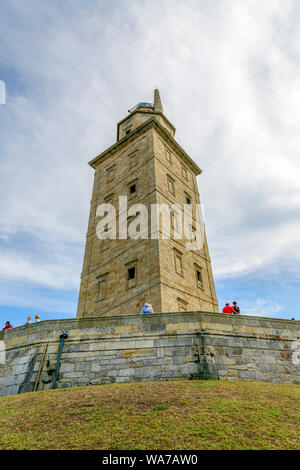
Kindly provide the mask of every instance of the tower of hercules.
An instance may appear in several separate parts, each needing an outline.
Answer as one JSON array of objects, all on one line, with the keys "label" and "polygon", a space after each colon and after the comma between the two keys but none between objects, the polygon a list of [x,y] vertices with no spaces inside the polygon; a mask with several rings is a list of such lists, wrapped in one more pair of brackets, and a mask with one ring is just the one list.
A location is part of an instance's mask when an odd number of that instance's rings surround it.
[{"label": "tower of hercules", "polygon": [[[187,248],[187,240],[191,238],[197,224],[196,210],[200,202],[196,178],[202,171],[175,141],[175,128],[164,114],[158,88],[154,92],[154,103],[138,103],[117,126],[117,142],[88,163],[94,170],[94,181],[78,304],[77,317],[138,314],[145,302],[151,303],[155,312],[200,311],[219,312],[204,226],[201,231],[201,244],[194,249]],[[190,212],[190,238],[183,229],[181,211],[186,206]],[[170,208],[163,222],[163,212],[154,211],[154,207]],[[153,225],[153,213],[159,214],[160,224]],[[114,212],[101,212],[100,207],[113,207]],[[103,220],[108,223],[104,226],[100,225]],[[143,215],[143,224],[138,222]]]}]

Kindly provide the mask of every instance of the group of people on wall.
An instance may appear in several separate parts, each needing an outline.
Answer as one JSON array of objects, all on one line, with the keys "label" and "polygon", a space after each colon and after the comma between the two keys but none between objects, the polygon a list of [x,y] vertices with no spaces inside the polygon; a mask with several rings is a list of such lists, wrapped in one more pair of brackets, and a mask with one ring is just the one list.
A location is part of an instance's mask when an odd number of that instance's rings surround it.
[{"label": "group of people on wall", "polygon": [[[2,330],[6,330],[14,328],[13,327],[13,325],[9,322],[11,321],[7,321],[5,324],[4,328],[2,328]],[[27,322],[25,324],[27,325],[32,323],[32,317],[30,316],[27,317]],[[39,322],[40,321],[40,317],[39,315],[35,315],[35,322]]]},{"label": "group of people on wall", "polygon": [[[222,311],[222,313],[229,314],[234,314],[239,315],[240,313],[240,309],[236,301],[233,301],[231,307],[228,301]],[[153,313],[153,309],[151,304],[147,303],[145,303],[140,313],[142,314],[149,313]]]},{"label": "group of people on wall", "polygon": [[140,313],[142,314],[149,313],[153,313],[153,308],[151,304],[149,303],[145,303]]},{"label": "group of people on wall", "polygon": [[[228,301],[223,309],[222,313],[229,314],[240,314],[240,309],[238,306],[236,301],[234,301],[232,306],[231,307]],[[145,303],[140,313],[142,314],[153,313],[153,308],[151,304],[149,303]],[[1,330],[7,330],[13,328],[12,324],[8,321],[5,324],[4,328]],[[32,323],[32,318],[33,317],[29,316],[27,317],[27,321],[25,324],[27,325]],[[39,322],[40,321],[40,317],[39,315],[35,315],[35,322]]]},{"label": "group of people on wall", "polygon": [[[228,314],[239,315],[240,313],[240,309],[236,301],[232,301],[232,307],[229,302],[226,303],[222,311],[223,314]],[[152,305],[149,303],[145,303],[140,313],[143,314],[154,313]],[[7,321],[5,324],[4,328],[1,329],[4,330],[8,330],[13,328],[13,325],[9,322],[11,321]],[[28,325],[32,323],[32,318],[33,317],[29,316],[27,318],[27,322],[24,324]],[[35,315],[35,322],[39,322],[40,321],[40,317],[39,315]],[[295,320],[295,318],[291,318],[291,320]]]},{"label": "group of people on wall", "polygon": [[240,313],[240,308],[238,306],[236,301],[233,301],[232,304],[232,306],[230,306],[229,302],[226,303],[224,309],[223,307],[222,313],[227,314],[234,314],[239,315]]}]

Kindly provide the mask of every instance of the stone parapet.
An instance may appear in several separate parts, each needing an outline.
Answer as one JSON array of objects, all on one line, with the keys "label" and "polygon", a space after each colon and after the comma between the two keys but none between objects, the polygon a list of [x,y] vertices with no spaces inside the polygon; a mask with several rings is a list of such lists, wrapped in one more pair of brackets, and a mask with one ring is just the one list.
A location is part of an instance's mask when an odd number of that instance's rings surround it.
[{"label": "stone parapet", "polygon": [[128,315],[62,320],[48,320],[30,325],[26,325],[0,333],[0,341],[5,342],[6,362],[0,366],[0,395],[7,395],[33,391],[37,379],[37,390],[44,390],[52,388],[61,334],[67,331],[68,337],[64,343],[57,382],[57,388],[113,383],[159,380],[198,379],[247,380],[286,383],[300,383],[300,322],[280,319],[244,316],[235,316],[204,312],[181,312],[141,315]]}]

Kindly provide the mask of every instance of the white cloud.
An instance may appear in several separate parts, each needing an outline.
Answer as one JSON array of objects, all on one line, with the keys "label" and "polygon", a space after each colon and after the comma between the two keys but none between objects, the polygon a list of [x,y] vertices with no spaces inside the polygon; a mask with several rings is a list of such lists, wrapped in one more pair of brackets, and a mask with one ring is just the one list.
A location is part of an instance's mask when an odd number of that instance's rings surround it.
[{"label": "white cloud", "polygon": [[244,305],[243,312],[241,312],[241,313],[253,316],[278,317],[278,313],[282,313],[282,306],[276,302],[270,302],[270,301],[258,298],[253,302]]},{"label": "white cloud", "polygon": [[[76,314],[76,308],[74,308],[74,299],[68,300],[64,296],[50,295],[49,290],[47,293],[43,292],[39,292],[31,288],[30,284],[19,285],[17,289],[15,283],[9,287],[7,284],[5,289],[1,289],[0,296],[0,304],[6,307],[23,308],[30,310],[34,309],[35,313],[39,313],[41,315],[41,319],[48,319],[44,317],[43,312],[47,312],[47,317],[52,316],[59,318],[62,318],[62,314],[66,317],[74,317]],[[6,316],[4,316],[5,309],[2,309],[1,314],[1,320],[5,320]],[[18,317],[18,324],[19,322],[21,317]]]},{"label": "white cloud", "polygon": [[22,280],[43,286],[60,289],[68,289],[78,287],[79,283],[78,273],[76,271],[70,259],[66,258],[58,257],[53,264],[25,258],[24,255],[19,255],[13,252],[11,253],[2,254],[0,260],[0,279],[11,280],[18,279]]}]

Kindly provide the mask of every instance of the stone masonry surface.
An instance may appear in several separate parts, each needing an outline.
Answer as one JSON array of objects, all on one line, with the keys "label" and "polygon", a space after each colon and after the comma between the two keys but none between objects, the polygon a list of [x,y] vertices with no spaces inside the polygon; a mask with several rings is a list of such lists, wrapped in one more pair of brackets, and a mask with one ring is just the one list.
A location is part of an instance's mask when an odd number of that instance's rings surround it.
[{"label": "stone masonry surface", "polygon": [[114,383],[160,380],[206,379],[259,381],[283,383],[300,383],[299,364],[296,359],[297,353],[294,346],[300,343],[300,322],[296,321],[257,317],[224,315],[213,312],[176,312],[144,315],[126,315],[63,320],[49,320],[30,325],[26,325],[0,333],[0,341],[4,341],[6,352],[6,362],[0,366],[0,396],[33,391],[34,386],[45,350],[47,348],[38,383],[38,391],[52,388],[53,381],[60,341],[60,333],[67,331],[68,337],[64,343],[57,382],[57,388]]}]

